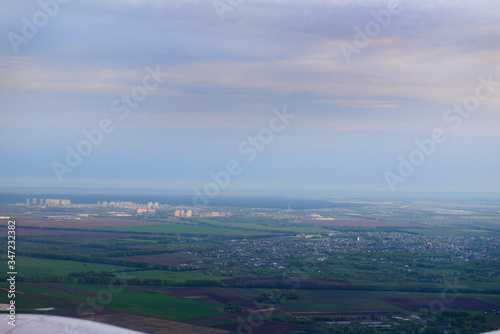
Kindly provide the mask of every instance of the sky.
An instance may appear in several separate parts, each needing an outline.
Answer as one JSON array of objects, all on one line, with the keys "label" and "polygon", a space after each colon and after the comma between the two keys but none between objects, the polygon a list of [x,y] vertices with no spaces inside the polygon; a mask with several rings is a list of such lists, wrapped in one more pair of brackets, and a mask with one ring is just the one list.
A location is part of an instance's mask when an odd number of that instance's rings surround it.
[{"label": "sky", "polygon": [[192,189],[209,198],[236,189],[308,191],[331,191],[342,190],[396,192],[407,191],[496,192],[500,185],[500,3],[496,0],[475,1],[429,1],[267,0],[166,1],[154,0],[65,0],[17,1],[0,0],[0,187],[33,186],[143,187]]}]

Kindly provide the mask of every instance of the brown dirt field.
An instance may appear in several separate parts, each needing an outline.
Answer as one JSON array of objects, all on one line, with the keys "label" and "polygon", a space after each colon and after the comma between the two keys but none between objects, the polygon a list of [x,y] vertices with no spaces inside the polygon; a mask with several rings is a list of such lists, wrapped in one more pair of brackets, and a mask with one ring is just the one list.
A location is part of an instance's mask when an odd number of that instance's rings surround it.
[{"label": "brown dirt field", "polygon": [[[100,312],[96,312],[96,315],[93,321],[104,323],[120,327],[152,334],[173,334],[184,333],[189,334],[193,333],[208,334],[218,334],[227,333],[227,331],[213,328],[196,326],[160,318],[147,316],[138,314],[109,308],[106,308]],[[85,320],[89,320],[88,317],[79,317],[76,313],[76,308],[75,311],[52,313],[55,315],[77,318]]]},{"label": "brown dirt field", "polygon": [[[86,235],[101,239],[119,238],[123,238],[125,234],[123,233],[104,232],[96,231],[85,231],[79,230],[77,231],[65,230],[47,229],[23,228],[16,228],[16,235],[22,236],[27,235],[45,235],[65,237],[63,236],[68,235],[74,236],[75,233],[82,234],[86,234]],[[0,228],[0,233],[2,231]]]},{"label": "brown dirt field", "polygon": [[195,326],[189,324],[152,317],[138,315],[131,313],[116,312],[112,313],[111,312],[107,314],[100,314],[96,316],[95,321],[131,329],[152,334],[177,334],[181,333],[206,334],[212,334],[227,333],[227,331],[208,327]]},{"label": "brown dirt field", "polygon": [[381,299],[384,301],[406,310],[414,312],[418,311],[421,308],[425,308],[430,309],[430,307],[434,308],[437,310],[441,309],[443,304],[446,308],[451,306],[468,311],[490,311],[499,308],[499,305],[489,303],[470,297],[457,297],[453,302],[447,303],[444,299],[442,304],[439,302],[440,298],[432,299],[405,299],[399,298]]},{"label": "brown dirt field", "polygon": [[[69,308],[76,310],[76,309],[81,302],[68,300],[63,298],[55,297],[42,294],[34,293],[29,293],[29,297],[36,298],[37,302],[43,305],[42,307],[47,307],[55,309],[55,313],[49,313],[52,314],[57,315],[62,312],[65,312],[60,310],[66,310]],[[22,311],[24,309],[21,304],[18,311]],[[82,296],[82,300],[84,299]]]},{"label": "brown dirt field", "polygon": [[49,283],[26,283],[22,282],[24,283],[18,283],[22,286],[26,286],[49,291],[61,292],[65,292],[85,296],[95,297],[96,293],[88,290],[80,289]]},{"label": "brown dirt field", "polygon": [[[193,318],[181,320],[183,323],[195,325],[222,321],[226,321],[235,320],[239,318],[247,319],[249,316],[253,314],[254,313],[247,312],[243,312],[231,313],[229,312],[224,314],[212,316],[196,318]],[[270,312],[269,312],[265,314],[270,314]]]},{"label": "brown dirt field", "polygon": [[248,300],[225,291],[219,290],[216,291],[206,290],[210,297],[215,300],[223,304],[225,304],[231,302],[237,302],[242,306],[249,309],[254,309],[256,308],[253,302],[253,301]]},{"label": "brown dirt field", "polygon": [[[217,290],[219,291],[210,291],[204,288],[197,288],[182,288],[168,289],[165,293],[172,296],[203,301],[222,304],[225,304],[229,302],[238,302],[242,306],[249,309],[254,309],[255,307],[252,301],[245,299],[228,292]],[[232,319],[231,317],[228,319]]]},{"label": "brown dirt field", "polygon": [[131,256],[119,257],[120,260],[139,261],[144,261],[153,264],[180,264],[185,263],[187,256],[186,257],[175,255],[169,253],[168,255],[172,255],[172,257],[169,257],[161,256],[161,254],[148,256],[146,255]]},{"label": "brown dirt field", "polygon": [[[4,291],[9,292],[10,290],[11,289],[4,288],[0,288],[1,291]],[[16,291],[16,294],[21,294],[19,295],[25,294],[24,292]]]},{"label": "brown dirt field", "polygon": [[334,220],[309,220],[308,222],[318,226],[327,226],[331,227],[340,226],[350,226],[373,227],[389,227],[393,226],[404,227],[412,226],[424,227],[423,225],[401,221],[400,222],[394,221],[384,221],[374,220],[359,218],[337,218]]},{"label": "brown dirt field", "polygon": [[301,280],[301,282],[305,282],[319,285],[326,286],[335,286],[342,285],[351,286],[351,284],[349,281],[345,280],[324,280],[316,279],[314,280]]},{"label": "brown dirt field", "polygon": [[319,311],[315,312],[288,312],[286,313],[302,316],[311,316],[320,315],[338,317],[338,316],[351,317],[357,317],[358,315],[363,316],[369,316],[373,314],[381,316],[386,315],[390,313],[396,314],[400,314],[398,312],[388,311],[325,311],[327,312],[322,311]]},{"label": "brown dirt field", "polygon": [[493,297],[486,297],[486,299],[492,303],[493,303],[498,306],[497,310],[500,309],[500,297],[495,297],[491,296]]},{"label": "brown dirt field", "polygon": [[20,227],[25,226],[40,227],[63,228],[76,228],[80,229],[87,228],[106,227],[121,226],[155,225],[159,225],[170,224],[168,223],[154,222],[128,219],[106,218],[94,218],[90,219],[70,220],[51,220],[47,219],[39,220],[27,220],[19,221],[18,224]]},{"label": "brown dirt field", "polygon": [[[245,283],[266,284],[270,283],[281,284],[285,282],[281,279],[256,278],[249,277],[244,278],[234,278],[221,280],[226,284]],[[306,279],[299,282],[317,285],[322,286],[336,286],[343,285],[352,286],[347,280],[322,280]]]},{"label": "brown dirt field", "polygon": [[[242,327],[242,333],[267,334],[286,334],[295,331],[305,330],[303,326],[281,322],[278,321],[264,320],[260,326],[252,326],[247,322],[248,327]],[[212,326],[212,327],[234,332],[237,332],[239,324],[237,323],[232,323],[228,324],[224,324]],[[259,324],[258,318],[252,318],[254,323]]]}]

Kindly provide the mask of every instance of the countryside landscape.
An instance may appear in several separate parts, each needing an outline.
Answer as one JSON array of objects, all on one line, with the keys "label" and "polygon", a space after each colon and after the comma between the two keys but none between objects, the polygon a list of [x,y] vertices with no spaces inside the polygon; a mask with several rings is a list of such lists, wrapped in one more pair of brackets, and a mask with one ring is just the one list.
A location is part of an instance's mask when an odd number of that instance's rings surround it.
[{"label": "countryside landscape", "polygon": [[[1,203],[2,233],[7,236],[7,220],[16,220],[16,312],[22,313],[48,314],[97,321],[148,333],[440,333],[479,333],[500,328],[500,207],[496,201],[482,200],[429,201],[372,199],[309,201],[301,207],[299,199],[258,200],[268,207],[254,207],[229,205],[205,207],[117,201],[44,205],[29,198],[27,203]],[[8,304],[6,277],[2,277],[0,303]],[[1,255],[5,274],[9,257]],[[2,238],[2,248],[7,249],[7,238]]]},{"label": "countryside landscape", "polygon": [[0,27],[0,334],[500,334],[500,0],[20,0],[1,2]]}]

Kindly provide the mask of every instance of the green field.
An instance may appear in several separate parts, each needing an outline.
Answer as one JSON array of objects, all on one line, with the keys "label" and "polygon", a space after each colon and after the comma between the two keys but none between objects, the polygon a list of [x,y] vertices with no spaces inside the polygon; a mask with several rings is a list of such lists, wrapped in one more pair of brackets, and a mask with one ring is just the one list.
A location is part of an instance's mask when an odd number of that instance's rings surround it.
[{"label": "green field", "polygon": [[16,263],[18,270],[18,275],[27,277],[34,276],[50,276],[55,275],[64,276],[72,272],[84,272],[93,271],[97,272],[104,271],[121,271],[125,267],[112,265],[71,261],[65,260],[58,260],[17,256],[16,259]]},{"label": "green field", "polygon": [[312,226],[305,223],[301,226],[268,226],[251,222],[237,222],[221,221],[209,219],[185,220],[182,222],[168,223],[160,225],[147,225],[146,221],[144,225],[124,226],[94,227],[87,230],[98,231],[145,233],[172,234],[177,235],[223,235],[227,234],[234,235],[256,235],[278,233],[325,233],[330,231],[322,227]]},{"label": "green field", "polygon": [[219,227],[241,229],[243,232],[248,233],[248,231],[275,232],[278,233],[325,233],[329,231],[329,230],[322,228],[324,227],[313,226],[309,223],[298,223],[301,225],[296,227],[297,223],[290,226],[271,226],[260,224],[255,222],[241,221],[222,221],[211,219],[200,219],[196,220],[189,220],[198,225]]},{"label": "green field", "polygon": [[[56,295],[50,296],[44,295],[48,291],[40,289],[35,289],[18,284],[16,290],[24,293],[17,293],[16,298],[16,307],[18,311],[30,311],[27,313],[51,313],[65,311],[70,311],[75,309],[75,304],[76,301],[80,301],[77,296],[63,293],[62,292],[60,298],[52,298],[57,296]],[[2,293],[0,296],[0,303],[9,303],[8,295]],[[56,310],[48,311],[36,311],[37,308],[48,308],[49,306]],[[7,288],[7,284],[1,282],[0,287]],[[37,295],[33,295],[32,293],[37,293]],[[70,301],[74,300],[74,302],[67,302]]]},{"label": "green field", "polygon": [[[83,302],[86,297],[76,293],[72,293],[61,291],[52,291],[36,287],[24,285],[21,282],[17,287],[18,294],[16,295],[16,299],[21,297],[30,303],[34,303],[37,304],[40,299],[44,299],[39,296],[56,297],[58,298],[76,302]],[[22,303],[19,303],[20,308],[29,307]],[[52,305],[48,305],[44,302],[42,307],[53,307]],[[74,287],[80,289],[84,289],[82,284]],[[40,294],[34,297],[33,294]],[[0,298],[5,298],[2,295]],[[57,283],[62,284],[63,283]]]},{"label": "green field", "polygon": [[208,275],[201,271],[173,271],[151,270],[144,270],[142,271],[138,271],[128,272],[127,275],[132,277],[143,278],[159,279],[166,280],[172,280],[176,282],[184,281],[189,280],[200,280],[204,279],[219,280],[230,278],[226,276]]},{"label": "green field", "polygon": [[223,313],[221,305],[205,302],[170,296],[159,294],[152,294],[139,291],[123,291],[113,296],[112,302],[107,306],[113,308],[130,312],[174,320],[201,317],[221,314]]},{"label": "green field", "polygon": [[[120,226],[106,227],[92,228],[92,230],[103,231],[135,232],[136,233],[155,233],[192,235],[202,235],[235,234],[241,234],[242,230],[223,227],[202,226],[186,224],[166,224],[164,225],[149,225],[127,226]],[[252,232],[249,234],[262,234],[258,232]]]},{"label": "green field", "polygon": [[[111,308],[141,314],[163,318],[171,320],[175,320],[223,314],[222,305],[159,294],[147,293],[143,291],[128,291],[124,290],[113,294],[110,302],[106,304],[106,308]],[[17,290],[19,298],[18,308],[53,307],[60,308],[55,312],[69,309],[80,303],[85,301],[88,297],[77,293],[71,293],[41,289],[18,284]],[[96,297],[99,292],[104,293],[109,292],[106,285],[70,284],[59,284],[63,286],[95,292]],[[45,301],[43,296],[52,297],[57,297],[56,305],[52,304],[55,300],[48,297]],[[1,296],[0,302],[6,302],[6,296]],[[59,299],[64,299],[68,301],[66,304]],[[7,287],[4,282],[0,286]]]},{"label": "green field", "polygon": [[107,227],[99,227],[93,228],[90,230],[105,231],[112,231],[141,233],[155,233],[193,235],[225,235],[223,234],[239,235],[243,234],[248,235],[254,235],[274,233],[325,233],[329,231],[321,227],[300,226],[286,227],[266,227],[261,225],[253,224],[246,225],[242,223],[241,224],[233,223],[226,223],[216,222],[212,225],[205,224],[181,223],[174,224],[156,225],[119,226]]}]

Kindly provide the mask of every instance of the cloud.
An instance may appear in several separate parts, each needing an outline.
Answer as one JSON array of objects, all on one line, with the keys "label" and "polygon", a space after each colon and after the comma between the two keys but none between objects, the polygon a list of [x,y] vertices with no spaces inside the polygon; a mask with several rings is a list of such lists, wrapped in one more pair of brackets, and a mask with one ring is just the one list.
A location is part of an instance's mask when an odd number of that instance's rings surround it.
[{"label": "cloud", "polygon": [[344,99],[325,99],[321,100],[313,100],[305,102],[298,102],[301,103],[315,103],[324,104],[342,107],[357,108],[385,108],[383,109],[390,108],[398,108],[399,104],[392,101],[375,100],[363,99],[350,99],[352,100]]},{"label": "cloud", "polygon": [[[354,44],[355,32],[374,19],[372,12],[386,9],[388,1],[340,0],[246,0],[225,14],[224,21],[220,20],[210,1],[110,0],[69,1],[16,55],[4,37],[0,42],[0,124],[3,146],[11,160],[18,154],[29,156],[24,160],[41,164],[40,156],[62,157],[65,146],[80,141],[82,128],[92,128],[102,117],[116,117],[110,110],[110,102],[142,82],[146,67],[160,65],[172,74],[123,122],[117,122],[117,130],[81,168],[81,173],[96,182],[104,175],[98,168],[112,170],[131,156],[145,156],[153,169],[152,177],[162,178],[165,160],[183,179],[194,164],[199,169],[235,148],[239,142],[265,126],[273,107],[287,104],[299,119],[280,135],[266,161],[271,166],[288,165],[290,175],[304,175],[300,182],[307,183],[307,174],[321,175],[342,156],[345,165],[341,171],[351,174],[347,165],[354,164],[367,176],[376,173],[370,166],[360,167],[360,161],[380,155],[372,165],[382,166],[412,145],[414,138],[422,138],[434,128],[443,126],[443,112],[473,93],[479,77],[491,75],[500,81],[500,26],[498,1],[487,0],[475,3],[460,0],[440,1],[425,0],[401,2],[403,9],[381,32],[347,62],[340,48],[341,43]],[[452,135],[476,144],[498,141],[500,92],[496,93]],[[22,33],[23,17],[31,18],[40,8],[37,2],[10,2],[0,14],[0,31],[3,36],[10,32]],[[259,171],[263,183],[272,181],[275,175],[262,164]],[[184,153],[171,160],[168,153],[157,153],[159,146]],[[16,170],[16,177],[25,172],[27,177],[41,176],[40,170]],[[449,165],[458,164],[464,158],[448,154]],[[320,166],[307,165],[300,156],[307,156],[310,161],[322,161]],[[355,176],[347,176],[345,182],[357,183]],[[473,145],[463,146],[469,155],[473,153]],[[132,176],[141,166],[122,173]],[[485,157],[480,163],[500,164]],[[378,173],[368,183],[377,184]],[[20,137],[14,142],[8,142],[12,136]],[[304,172],[297,166],[303,166],[310,168]]]}]

